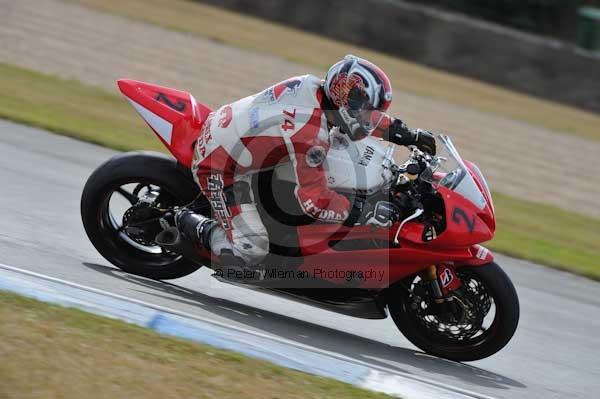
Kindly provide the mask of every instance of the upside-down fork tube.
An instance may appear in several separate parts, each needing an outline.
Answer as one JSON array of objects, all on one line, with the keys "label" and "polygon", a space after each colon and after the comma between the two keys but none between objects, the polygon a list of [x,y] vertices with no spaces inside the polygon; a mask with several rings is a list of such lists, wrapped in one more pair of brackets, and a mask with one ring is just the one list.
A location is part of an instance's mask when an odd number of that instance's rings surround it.
[{"label": "upside-down fork tube", "polygon": [[422,274],[425,280],[429,283],[436,303],[440,304],[444,302],[444,295],[442,291],[438,280],[438,276],[437,269],[436,265],[431,265]]}]

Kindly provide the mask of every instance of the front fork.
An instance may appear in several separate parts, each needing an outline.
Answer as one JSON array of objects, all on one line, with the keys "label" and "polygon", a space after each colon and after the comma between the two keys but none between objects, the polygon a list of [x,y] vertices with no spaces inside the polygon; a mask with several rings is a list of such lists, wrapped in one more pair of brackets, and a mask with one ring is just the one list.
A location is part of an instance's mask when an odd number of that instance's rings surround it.
[{"label": "front fork", "polygon": [[436,265],[431,265],[423,272],[422,277],[428,283],[431,294],[434,299],[435,303],[440,304],[445,303],[445,297],[443,291],[442,293],[441,285],[438,279],[438,273]]},{"label": "front fork", "polygon": [[435,304],[435,313],[450,313],[455,314],[459,311],[458,307],[454,300],[453,291],[461,287],[461,282],[454,272],[454,270],[444,265],[431,265],[421,273],[421,278],[427,283],[431,295]]}]

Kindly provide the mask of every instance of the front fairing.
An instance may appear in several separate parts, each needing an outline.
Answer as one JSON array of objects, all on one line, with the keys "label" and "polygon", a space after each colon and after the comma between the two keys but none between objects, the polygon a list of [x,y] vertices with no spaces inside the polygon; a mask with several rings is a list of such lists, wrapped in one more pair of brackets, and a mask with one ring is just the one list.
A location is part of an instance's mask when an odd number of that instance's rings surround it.
[{"label": "front fairing", "polygon": [[[467,246],[477,244],[492,239],[495,231],[495,216],[490,192],[484,177],[475,164],[462,159],[448,136],[440,135],[437,139],[438,155],[439,162],[433,164],[433,173],[429,181],[442,199],[444,204],[445,227],[443,231],[438,231],[435,239],[426,243],[434,247],[451,246]],[[423,243],[423,232],[425,225],[418,223],[411,223],[405,227],[401,238],[417,243]]]},{"label": "front fairing", "polygon": [[495,211],[493,202],[491,192],[483,175],[477,166],[477,165],[472,162],[465,160],[463,160],[469,171],[474,180],[484,196],[486,200],[486,212],[482,213],[482,217],[492,232],[492,234],[495,230]]},{"label": "front fairing", "polygon": [[[298,227],[299,242],[304,261],[300,269],[311,274],[318,270],[351,270],[366,273],[372,270],[383,271],[383,278],[376,281],[362,282],[361,288],[378,289],[385,288],[407,276],[420,272],[429,265],[452,262],[456,264],[475,266],[489,263],[494,260],[489,250],[477,244],[490,240],[494,236],[495,223],[491,197],[481,174],[474,165],[462,160],[448,139],[437,146],[445,160],[440,163],[434,173],[431,183],[443,201],[444,226],[432,241],[425,240],[428,219],[408,221],[400,230],[398,246],[391,245],[400,226],[399,222],[388,228],[379,228],[372,226],[357,226],[352,228],[326,223],[317,223]],[[456,170],[455,177],[446,175]],[[343,285],[342,281],[331,281]],[[444,150],[447,142],[448,150]]]},{"label": "front fairing", "polygon": [[[456,247],[466,247],[488,241],[493,238],[495,224],[490,222],[491,211],[487,206],[482,210],[479,209],[470,202],[460,195],[448,189],[442,187],[438,189],[438,193],[444,199],[445,225],[445,229],[437,234],[436,238],[430,241],[424,241],[426,226],[420,222],[412,222],[405,225],[400,236],[400,241],[404,240],[419,244],[426,244],[429,248]],[[394,234],[398,225],[394,225],[390,231],[390,238]]]},{"label": "front fairing", "polygon": [[[432,162],[433,175],[431,177],[431,182],[434,188],[446,188],[460,195],[470,202],[480,210],[484,209],[488,202],[483,191],[489,191],[486,184],[484,190],[474,177],[476,167],[469,168],[456,149],[448,136],[441,135],[437,137],[438,150],[436,162]],[[484,178],[479,172],[479,176],[482,180]]]},{"label": "front fairing", "polygon": [[495,226],[494,219],[491,210],[487,204],[481,209],[459,194],[453,191],[443,187],[439,187],[438,192],[444,201],[445,207],[446,228],[431,244],[435,246],[469,246],[491,240],[493,238]]}]

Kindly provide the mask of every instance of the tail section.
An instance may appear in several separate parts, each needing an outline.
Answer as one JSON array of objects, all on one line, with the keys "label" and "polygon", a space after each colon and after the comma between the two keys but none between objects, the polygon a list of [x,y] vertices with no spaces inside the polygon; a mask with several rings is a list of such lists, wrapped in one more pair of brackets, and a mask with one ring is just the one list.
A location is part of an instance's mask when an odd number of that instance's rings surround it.
[{"label": "tail section", "polygon": [[137,111],[157,135],[161,141],[177,159],[181,163],[187,166],[191,166],[194,144],[198,136],[203,123],[212,110],[208,107],[195,101],[194,97],[189,93],[165,87],[128,79],[120,79],[118,83],[119,88]]}]

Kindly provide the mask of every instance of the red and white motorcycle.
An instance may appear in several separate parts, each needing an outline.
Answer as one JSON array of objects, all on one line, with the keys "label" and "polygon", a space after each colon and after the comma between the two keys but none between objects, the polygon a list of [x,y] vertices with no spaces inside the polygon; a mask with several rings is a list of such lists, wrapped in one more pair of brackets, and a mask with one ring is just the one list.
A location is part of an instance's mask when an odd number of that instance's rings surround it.
[{"label": "red and white motorcycle", "polygon": [[[519,317],[519,304],[515,288],[506,274],[494,261],[493,254],[479,243],[492,239],[495,229],[495,216],[491,195],[483,176],[475,164],[461,158],[449,137],[438,136],[438,155],[430,156],[413,147],[405,163],[395,162],[395,147],[371,136],[356,142],[332,131],[332,145],[325,164],[331,188],[350,197],[360,195],[372,201],[391,198],[402,211],[401,219],[388,228],[367,226],[349,227],[305,220],[293,195],[294,177],[286,163],[257,175],[255,198],[259,198],[259,209],[271,240],[270,254],[264,263],[277,266],[261,281],[251,281],[250,286],[330,310],[359,318],[382,319],[390,314],[400,331],[413,343],[427,353],[458,361],[471,361],[488,357],[503,348],[515,333]],[[156,237],[169,226],[168,219],[176,208],[185,206],[210,217],[211,210],[208,201],[201,195],[190,171],[194,144],[203,123],[211,109],[195,100],[189,93],[132,80],[119,80],[119,87],[174,157],[152,152],[130,152],[117,155],[100,165],[89,178],[82,194],[81,211],[84,226],[93,245],[110,262],[124,271],[158,280],[179,278],[219,261],[205,251],[191,253],[157,244]]]}]

